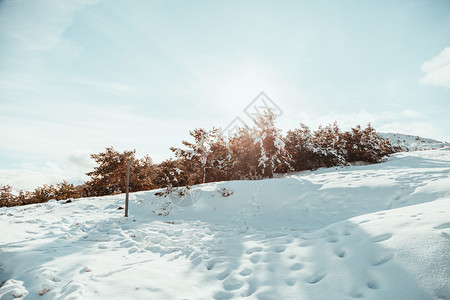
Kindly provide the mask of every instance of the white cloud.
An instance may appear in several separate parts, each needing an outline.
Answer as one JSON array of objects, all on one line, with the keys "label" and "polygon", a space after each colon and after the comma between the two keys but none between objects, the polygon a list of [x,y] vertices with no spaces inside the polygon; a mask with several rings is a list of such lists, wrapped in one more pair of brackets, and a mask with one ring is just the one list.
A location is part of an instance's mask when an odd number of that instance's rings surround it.
[{"label": "white cloud", "polygon": [[438,86],[450,88],[450,47],[448,47],[439,53],[439,55],[424,63],[421,68],[425,75],[420,81],[422,84]]},{"label": "white cloud", "polygon": [[27,50],[48,50],[58,44],[61,36],[71,24],[74,14],[88,5],[95,3],[95,0],[72,1],[68,0],[57,1],[47,0],[38,0],[33,2],[23,1],[5,1],[2,5],[2,18],[0,18],[0,34],[7,36],[20,43]]},{"label": "white cloud", "polygon": [[[430,138],[442,141],[450,141],[446,128],[440,127],[432,121],[428,121],[425,115],[410,108],[397,111],[391,111],[373,112],[363,109],[358,112],[350,113],[343,113],[331,112],[326,114],[322,114],[318,112],[306,112],[298,114],[296,117],[291,116],[291,120],[286,122],[281,117],[279,125],[284,131],[298,127],[298,123],[301,122],[308,126],[312,130],[316,130],[319,125],[327,125],[336,121],[342,130],[347,130],[359,124],[364,127],[370,122],[373,127],[379,132],[386,133],[397,133],[414,135],[418,135],[426,138]],[[295,122],[291,121],[294,119],[299,120]]]},{"label": "white cloud", "polygon": [[89,153],[87,152],[77,151],[72,153],[65,159],[59,163],[51,162],[47,162],[43,164],[29,163],[25,163],[13,169],[0,169],[0,185],[11,185],[15,191],[24,190],[34,190],[35,188],[44,184],[55,184],[66,180],[71,183],[80,184],[89,179],[85,174],[85,173],[93,169],[94,163],[89,157]]},{"label": "white cloud", "polygon": [[414,119],[423,118],[421,114],[411,109],[406,109],[400,112],[386,111],[373,113],[363,109],[358,112],[350,113],[341,113],[331,112],[327,114],[316,114],[300,113],[300,121],[314,129],[320,125],[327,125],[336,121],[345,131],[356,125],[366,126],[370,122],[376,129],[384,124],[394,122],[397,120],[401,120],[407,123],[416,121]]}]

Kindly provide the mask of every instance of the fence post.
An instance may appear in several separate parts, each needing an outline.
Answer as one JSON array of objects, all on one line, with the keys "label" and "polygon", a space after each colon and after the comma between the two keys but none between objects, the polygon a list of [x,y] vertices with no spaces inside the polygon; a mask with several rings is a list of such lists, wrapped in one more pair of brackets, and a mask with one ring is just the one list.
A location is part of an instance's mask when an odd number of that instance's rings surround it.
[{"label": "fence post", "polygon": [[128,213],[129,199],[129,189],[130,171],[130,160],[128,160],[127,165],[126,182],[126,191],[125,208],[125,217],[128,217]]}]

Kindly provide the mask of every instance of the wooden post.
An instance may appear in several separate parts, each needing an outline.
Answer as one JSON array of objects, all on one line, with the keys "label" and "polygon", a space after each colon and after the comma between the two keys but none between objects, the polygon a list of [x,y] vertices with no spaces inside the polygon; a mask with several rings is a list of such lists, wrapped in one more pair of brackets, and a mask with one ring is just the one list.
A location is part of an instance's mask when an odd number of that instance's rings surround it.
[{"label": "wooden post", "polygon": [[126,183],[126,192],[125,209],[125,217],[128,217],[128,213],[129,199],[129,189],[130,171],[130,159],[127,163]]}]

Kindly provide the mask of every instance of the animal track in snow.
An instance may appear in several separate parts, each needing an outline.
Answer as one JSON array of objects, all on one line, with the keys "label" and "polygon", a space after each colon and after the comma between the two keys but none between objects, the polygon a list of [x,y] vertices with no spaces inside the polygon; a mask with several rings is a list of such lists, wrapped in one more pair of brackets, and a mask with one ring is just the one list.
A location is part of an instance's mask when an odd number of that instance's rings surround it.
[{"label": "animal track in snow", "polygon": [[378,235],[372,238],[371,240],[374,242],[382,242],[387,240],[391,238],[392,236],[392,234],[390,233],[386,233],[384,234]]}]

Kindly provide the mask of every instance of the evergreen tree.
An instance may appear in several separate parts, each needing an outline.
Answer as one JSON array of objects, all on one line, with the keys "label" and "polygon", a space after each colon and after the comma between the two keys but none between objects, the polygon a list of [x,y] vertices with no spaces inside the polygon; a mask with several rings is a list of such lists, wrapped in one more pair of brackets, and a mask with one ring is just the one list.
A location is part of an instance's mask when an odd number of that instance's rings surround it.
[{"label": "evergreen tree", "polygon": [[253,134],[254,142],[259,149],[258,167],[262,167],[265,175],[272,179],[274,172],[286,170],[289,165],[288,162],[288,154],[285,149],[285,144],[280,130],[275,126],[276,116],[271,110],[265,111],[263,116],[260,116],[255,119],[255,125]]},{"label": "evergreen tree", "polygon": [[126,186],[126,182],[127,162],[130,161],[130,191],[138,191],[152,188],[154,168],[150,158],[147,156],[140,160],[135,158],[135,154],[136,150],[130,151],[119,152],[112,147],[109,147],[103,152],[96,154],[91,154],[91,158],[94,159],[97,164],[93,171],[85,174],[92,178],[86,184],[90,193],[99,196],[125,192]]},{"label": "evergreen tree", "polygon": [[309,128],[305,124],[300,123],[300,128],[288,131],[285,138],[286,144],[286,150],[290,156],[290,165],[294,171],[310,170],[314,170],[321,167],[320,155],[321,151],[316,148],[313,139],[312,134]]},{"label": "evergreen tree", "polygon": [[[190,173],[189,184],[203,183],[207,182],[207,174],[208,170],[216,169],[215,173],[221,173],[222,176],[226,175],[216,170],[223,169],[226,165],[226,161],[229,160],[228,152],[225,140],[220,131],[220,129],[214,128],[209,131],[200,128],[189,132],[194,139],[193,143],[186,141],[182,141],[182,144],[189,149],[184,149],[172,147],[170,149],[181,162],[184,171]],[[214,180],[214,174],[211,173],[210,180]]]},{"label": "evergreen tree", "polygon": [[343,165],[347,164],[344,156],[345,152],[345,145],[343,137],[340,129],[336,121],[332,124],[330,124],[325,127],[319,126],[318,130],[315,131],[313,135],[314,146],[321,158],[320,159],[323,167],[327,167]]},{"label": "evergreen tree", "polygon": [[238,133],[229,139],[229,146],[231,154],[230,167],[228,172],[230,178],[234,180],[243,179],[258,179],[263,175],[261,170],[258,166],[258,162],[260,151],[254,141],[253,134],[253,130],[248,128],[240,128]]},{"label": "evergreen tree", "polygon": [[349,132],[344,133],[346,156],[346,161],[351,162],[362,161],[370,163],[377,163],[384,157],[395,151],[390,144],[390,142],[381,137],[369,123],[365,129],[361,129],[361,125],[358,125]]},{"label": "evergreen tree", "polygon": [[186,173],[182,169],[180,160],[175,160],[169,159],[171,160],[166,160],[156,166],[156,175],[153,180],[154,186],[161,188],[168,188],[175,187],[184,186],[188,185],[188,177]]}]

